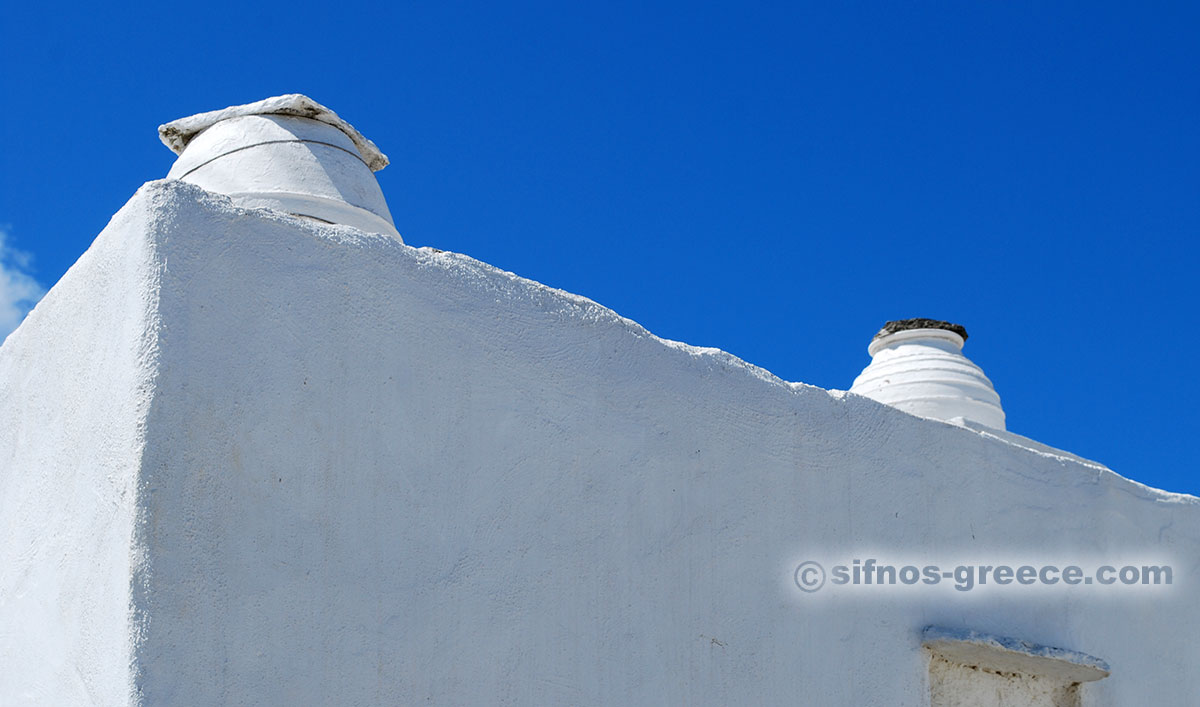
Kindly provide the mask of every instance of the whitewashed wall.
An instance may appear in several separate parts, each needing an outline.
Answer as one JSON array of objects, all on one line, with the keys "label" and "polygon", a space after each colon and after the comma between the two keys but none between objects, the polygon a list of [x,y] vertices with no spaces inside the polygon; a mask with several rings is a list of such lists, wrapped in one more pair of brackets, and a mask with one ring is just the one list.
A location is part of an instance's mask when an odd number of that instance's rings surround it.
[{"label": "whitewashed wall", "polygon": [[[1091,653],[1109,661],[1114,675],[1084,688],[1084,705],[1185,704],[1200,692],[1197,595],[1200,519],[1198,499],[1151,491],[1092,464],[896,411],[865,399],[786,382],[723,353],[666,342],[604,308],[461,256],[405,246],[392,239],[231,206],[228,200],[176,181],[144,186],[84,259],[0,351],[3,516],[0,657],[21,656],[30,669],[0,679],[0,704],[29,692],[80,696],[53,676],[75,669],[94,704],[460,704],[927,705],[929,657],[919,646],[925,625],[971,628]],[[906,592],[854,596],[798,593],[790,575],[799,560],[867,556],[930,559],[1144,556],[1148,548],[1175,559],[1175,589],[1147,597],[1081,591],[994,595]],[[57,666],[33,669],[62,643],[75,647]],[[121,440],[108,457],[91,454],[104,435]],[[121,658],[88,656],[131,645],[128,673]],[[74,610],[83,595],[107,608],[95,615]],[[80,431],[51,436],[51,418]],[[157,302],[143,291],[162,273]],[[128,600],[133,613],[122,625],[116,607]],[[137,391],[153,381],[149,408]],[[142,519],[125,546],[133,511]],[[61,352],[72,338],[94,343]]]},{"label": "whitewashed wall", "polygon": [[125,704],[133,684],[130,672],[135,634],[130,621],[132,541],[139,499],[136,484],[156,366],[157,303],[160,254],[154,253],[163,226],[155,206],[170,199],[165,191],[151,189],[139,193],[0,348],[0,705],[56,705]]}]

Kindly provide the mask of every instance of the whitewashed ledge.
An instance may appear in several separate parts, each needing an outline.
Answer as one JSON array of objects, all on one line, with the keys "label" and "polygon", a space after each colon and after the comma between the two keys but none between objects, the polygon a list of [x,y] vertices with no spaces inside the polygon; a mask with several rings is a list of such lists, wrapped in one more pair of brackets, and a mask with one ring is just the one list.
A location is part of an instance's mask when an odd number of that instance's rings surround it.
[{"label": "whitewashed ledge", "polygon": [[1104,660],[1078,651],[1042,645],[1026,641],[968,630],[930,626],[924,629],[922,645],[938,656],[952,662],[996,672],[1017,673],[1075,683],[1095,681],[1107,677],[1112,670]]}]

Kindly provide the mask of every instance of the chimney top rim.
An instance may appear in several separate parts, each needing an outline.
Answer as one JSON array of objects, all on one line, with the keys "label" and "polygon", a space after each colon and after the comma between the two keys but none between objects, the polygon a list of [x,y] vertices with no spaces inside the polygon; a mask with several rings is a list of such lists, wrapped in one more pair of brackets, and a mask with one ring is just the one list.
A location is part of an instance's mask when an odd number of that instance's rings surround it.
[{"label": "chimney top rim", "polygon": [[937,329],[952,332],[961,337],[964,342],[968,339],[968,335],[964,326],[951,322],[926,318],[910,318],[908,319],[888,321],[874,336],[872,340],[878,340],[893,334],[904,331],[923,329]]},{"label": "chimney top rim", "polygon": [[367,166],[374,172],[381,170],[389,164],[389,160],[374,143],[330,109],[303,94],[286,94],[255,102],[197,114],[163,124],[158,129],[160,140],[176,154],[181,154],[192,139],[206,129],[223,120],[252,115],[284,115],[311,119],[336,127],[351,139]]}]

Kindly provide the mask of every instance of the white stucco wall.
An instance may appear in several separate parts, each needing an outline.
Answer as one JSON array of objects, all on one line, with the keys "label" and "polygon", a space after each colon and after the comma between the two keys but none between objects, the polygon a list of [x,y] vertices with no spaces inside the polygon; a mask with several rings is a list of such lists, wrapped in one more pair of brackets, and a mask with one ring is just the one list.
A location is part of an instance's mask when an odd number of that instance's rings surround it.
[{"label": "white stucco wall", "polygon": [[135,632],[130,617],[131,544],[137,507],[136,481],[144,440],[143,419],[153,391],[156,355],[159,254],[153,252],[159,239],[145,235],[166,229],[155,209],[163,195],[152,190],[140,194],[118,213],[98,239],[0,348],[0,705],[127,704],[133,685],[130,669]]},{"label": "white stucco wall", "polygon": [[[233,206],[228,200],[176,181],[144,186],[125,212],[154,208],[154,219],[118,221],[85,256],[97,262],[135,251],[121,277],[126,293],[162,274],[153,329],[158,340],[143,457],[137,458],[139,343],[147,340],[145,320],[105,327],[132,294],[97,303],[98,352],[78,352],[78,370],[106,369],[105,347],[123,353],[127,374],[92,377],[131,400],[120,415],[71,412],[129,437],[120,469],[137,463],[137,525],[129,557],[105,559],[35,528],[0,550],[7,558],[47,537],[76,565],[130,573],[134,617],[115,638],[116,620],[88,625],[79,645],[133,643],[133,679],[144,704],[712,704],[928,705],[928,655],[919,645],[927,625],[971,628],[1101,655],[1112,667],[1112,677],[1083,686],[1084,705],[1185,704],[1200,691],[1197,596],[1200,512],[1197,499],[1152,491],[1091,463],[1022,447],[989,434],[911,416],[866,399],[785,382],[723,353],[664,341],[593,302],[535,284],[460,255],[411,248],[389,238]],[[799,559],[866,556],[931,559],[1145,556],[1148,547],[1175,561],[1175,587],[1149,599],[1082,591],[984,595],[948,592],[800,595],[790,576]],[[5,528],[17,527],[8,506],[40,509],[52,523],[80,536],[87,529],[50,489],[25,488],[16,478],[49,473],[70,482],[92,471],[54,456],[88,459],[88,440],[64,440],[69,451],[49,452],[27,407],[6,397],[5,483]],[[60,369],[21,351],[57,348],[78,314],[50,311],[56,297],[92,301],[96,284],[69,276],[0,353],[0,386],[48,380]],[[22,623],[4,606],[6,652],[16,653],[36,623]],[[77,579],[41,555],[25,563],[64,586]],[[94,702],[119,705],[125,697],[115,676]],[[82,383],[62,381],[59,408]],[[51,595],[47,616],[70,602]],[[16,686],[45,684],[38,673]]]}]

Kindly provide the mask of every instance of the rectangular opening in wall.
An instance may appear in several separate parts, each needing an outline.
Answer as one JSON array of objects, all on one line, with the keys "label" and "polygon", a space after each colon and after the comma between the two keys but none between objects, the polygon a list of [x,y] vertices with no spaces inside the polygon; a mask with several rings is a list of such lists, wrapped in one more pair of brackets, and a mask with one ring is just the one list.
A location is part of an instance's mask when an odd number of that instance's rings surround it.
[{"label": "rectangular opening in wall", "polygon": [[1016,673],[993,672],[978,666],[970,666],[954,663],[935,655],[931,661],[929,670],[931,707],[1067,707],[1080,707],[1078,683],[1067,684],[1061,681]]},{"label": "rectangular opening in wall", "polygon": [[930,627],[925,630],[923,646],[932,652],[929,667],[930,707],[1081,707],[1080,687],[1082,683],[1101,679],[1109,674],[1109,668],[1103,660],[1079,652],[970,631]]}]

